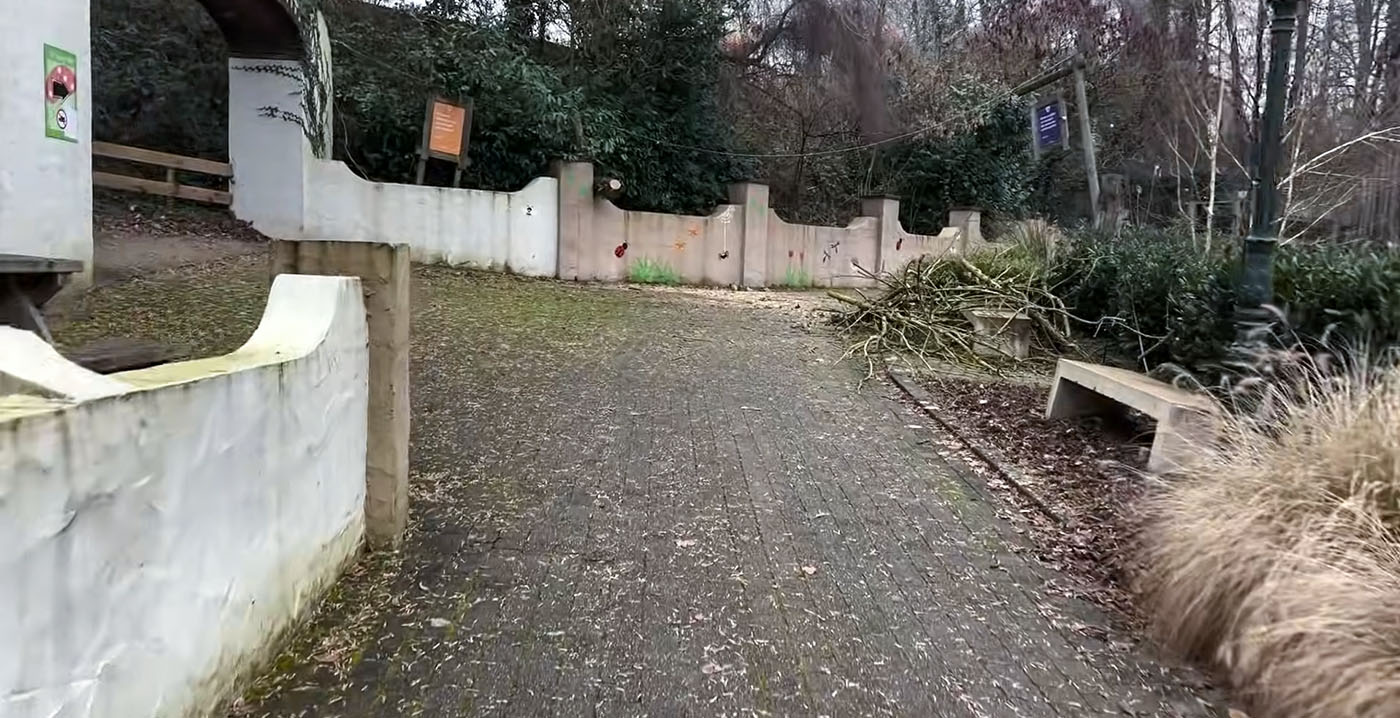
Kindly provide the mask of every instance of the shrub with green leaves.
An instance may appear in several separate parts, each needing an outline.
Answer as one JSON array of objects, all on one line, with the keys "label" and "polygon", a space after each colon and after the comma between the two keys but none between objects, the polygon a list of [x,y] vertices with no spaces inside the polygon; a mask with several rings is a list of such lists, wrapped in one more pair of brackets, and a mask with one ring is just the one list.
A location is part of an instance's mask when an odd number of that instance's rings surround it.
[{"label": "shrub with green leaves", "polygon": [[[1238,243],[1220,242],[1208,253],[1184,233],[1160,229],[1131,229],[1115,234],[1083,232],[1073,234],[1051,269],[1053,288],[1079,317],[1091,320],[1118,316],[1138,331],[1106,324],[1103,330],[1121,354],[1154,365],[1170,362],[1192,369],[1217,367],[1225,360],[1235,336],[1234,313],[1239,261]],[[1294,244],[1278,247],[1275,272],[1275,305],[1283,312],[1283,341],[1317,347],[1325,342],[1333,347],[1364,342],[1377,349],[1400,341],[1400,251],[1353,246]]]},{"label": "shrub with green leaves", "polygon": [[1090,320],[1116,316],[1128,325],[1104,325],[1104,331],[1122,353],[1132,357],[1143,356],[1149,365],[1170,361],[1193,366],[1216,359],[1232,335],[1230,315],[1233,304],[1232,278],[1227,258],[1218,252],[1207,254],[1192,245],[1188,238],[1161,230],[1137,229],[1111,235],[1088,232],[1073,234],[1051,271],[1056,291],[1079,317]]},{"label": "shrub with green leaves", "polygon": [[[901,222],[912,232],[933,232],[944,225],[949,209],[956,206],[977,206],[987,210],[1015,214],[1023,213],[1033,185],[1035,162],[1027,148],[1024,103],[1013,100],[986,106],[980,119],[970,129],[943,137],[923,138],[891,145],[882,161],[886,172],[881,185],[902,197]],[[953,89],[963,108],[984,107],[995,88],[970,84]]]},{"label": "shrub with green leaves", "polygon": [[1278,256],[1275,268],[1275,290],[1279,306],[1285,313],[1290,326],[1306,338],[1319,339],[1325,334],[1336,336],[1344,341],[1369,341],[1377,345],[1400,341],[1400,252],[1357,245],[1286,248]]}]

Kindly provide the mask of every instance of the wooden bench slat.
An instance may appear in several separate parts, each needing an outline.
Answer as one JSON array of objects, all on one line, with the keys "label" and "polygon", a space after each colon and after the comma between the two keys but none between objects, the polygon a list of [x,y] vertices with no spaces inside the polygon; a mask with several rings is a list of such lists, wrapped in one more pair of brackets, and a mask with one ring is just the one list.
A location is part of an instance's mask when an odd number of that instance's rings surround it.
[{"label": "wooden bench slat", "polygon": [[51,273],[66,274],[81,272],[83,268],[83,262],[76,260],[0,253],[0,274],[47,274]]},{"label": "wooden bench slat", "polygon": [[222,205],[230,205],[232,201],[231,192],[180,185],[172,185],[167,182],[94,171],[92,175],[93,183],[98,186],[119,190],[139,192]]},{"label": "wooden bench slat", "polygon": [[232,177],[232,169],[229,163],[178,155],[152,150],[98,141],[94,141],[92,153],[97,156],[156,165],[176,169],[224,177]]}]

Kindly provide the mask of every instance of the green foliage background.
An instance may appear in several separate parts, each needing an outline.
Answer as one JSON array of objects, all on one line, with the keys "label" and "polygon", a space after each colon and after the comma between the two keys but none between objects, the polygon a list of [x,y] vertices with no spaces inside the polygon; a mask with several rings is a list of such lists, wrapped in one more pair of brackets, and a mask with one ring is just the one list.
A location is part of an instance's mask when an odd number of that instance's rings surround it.
[{"label": "green foliage background", "polygon": [[[970,130],[939,138],[925,138],[889,146],[885,165],[890,169],[885,182],[886,191],[902,198],[901,219],[907,230],[919,233],[936,232],[944,223],[948,209],[963,206],[973,206],[1008,216],[1024,215],[1037,173],[1036,164],[1027,146],[1026,107],[1021,101],[1003,100],[991,105],[980,120]],[[955,88],[954,95],[960,105],[972,107],[987,105],[995,88]]]},{"label": "green foliage background", "polygon": [[[440,10],[441,2],[399,11],[354,0],[321,0],[332,39],[335,102],[333,155],[367,178],[383,181],[411,181],[427,96],[472,97],[474,112],[466,186],[510,191],[547,172],[551,159],[591,158],[599,174],[621,178],[625,187],[618,203],[626,208],[705,213],[724,199],[727,182],[765,177],[769,161],[722,154],[766,153],[774,148],[741,144],[734,110],[723,107],[726,61],[720,52],[730,19],[719,0],[647,0],[610,4],[594,24],[580,24],[569,48],[530,35],[530,3],[508,3],[507,13],[492,16]],[[96,137],[110,141],[211,158],[226,157],[228,65],[226,43],[201,6],[190,0],[92,0]],[[1035,169],[1026,151],[1023,108],[1010,103],[987,110],[984,125],[950,136],[923,136],[821,159],[830,168],[802,216],[840,224],[854,214],[861,193],[893,193],[904,197],[903,220],[910,231],[933,232],[943,225],[949,207],[974,204],[1017,215],[1024,210]],[[968,82],[951,89],[959,104],[985,103],[997,89]],[[428,180],[442,185],[450,176],[450,168],[433,163]]]},{"label": "green foliage background", "polygon": [[[1235,338],[1234,307],[1239,258],[1237,242],[1218,240],[1210,253],[1195,245],[1188,234],[1167,229],[1138,229],[1115,234],[1076,232],[1050,271],[1052,285],[1077,315],[1093,321],[1106,316],[1123,318],[1143,333],[1164,339],[1148,339],[1111,324],[1104,329],[1119,355],[1143,359],[1149,367],[1168,362],[1208,373],[1228,361],[1227,351]],[[1279,339],[1287,345],[1298,341],[1313,348],[1353,349],[1363,344],[1376,349],[1400,343],[1400,253],[1384,247],[1290,243],[1278,248],[1275,278],[1276,308],[1280,311]]]},{"label": "green foliage background", "polygon": [[[731,144],[729,124],[721,118],[717,98],[720,38],[725,18],[716,2],[664,0],[621,5],[606,28],[572,49],[519,38],[500,20],[462,21],[423,11],[394,10],[350,0],[323,0],[334,56],[334,155],[369,179],[406,182],[412,178],[427,96],[474,99],[474,113],[466,184],[474,187],[512,190],[547,172],[550,160],[573,157],[593,159],[600,172],[625,179],[621,205],[631,208],[689,212],[706,211],[723,198],[726,183],[747,177],[753,169],[739,159],[687,150],[685,146],[728,148]],[[186,0],[93,0],[96,136],[111,141],[206,157],[227,155],[227,47],[200,5]],[[451,168],[433,167],[440,183]]]}]

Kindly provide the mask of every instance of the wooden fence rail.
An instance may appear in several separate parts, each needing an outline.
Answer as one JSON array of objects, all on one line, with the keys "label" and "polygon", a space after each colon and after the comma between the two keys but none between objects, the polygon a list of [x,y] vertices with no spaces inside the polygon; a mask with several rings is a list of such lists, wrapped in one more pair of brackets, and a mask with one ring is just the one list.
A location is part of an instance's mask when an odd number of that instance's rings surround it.
[{"label": "wooden fence rail", "polygon": [[179,184],[176,172],[189,172],[227,178],[233,177],[230,163],[189,157],[151,150],[98,141],[93,141],[93,156],[159,166],[166,168],[166,180],[162,181],[98,171],[92,173],[94,185],[118,190],[145,193],[228,206],[232,201],[232,192]]}]

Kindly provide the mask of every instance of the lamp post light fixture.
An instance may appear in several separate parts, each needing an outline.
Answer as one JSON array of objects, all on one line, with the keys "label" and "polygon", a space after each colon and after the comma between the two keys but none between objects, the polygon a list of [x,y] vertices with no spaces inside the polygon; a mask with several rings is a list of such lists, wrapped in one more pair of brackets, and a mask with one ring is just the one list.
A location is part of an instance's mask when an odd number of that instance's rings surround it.
[{"label": "lamp post light fixture", "polygon": [[1241,343],[1246,343],[1253,329],[1269,322],[1269,314],[1263,307],[1273,301],[1273,269],[1274,253],[1279,237],[1278,172],[1283,153],[1282,141],[1288,79],[1294,33],[1297,21],[1298,0],[1271,0],[1272,20],[1270,31],[1270,63],[1267,76],[1266,99],[1259,142],[1257,174],[1254,183],[1256,195],[1249,232],[1244,241],[1241,281],[1236,303],[1236,318]]}]

